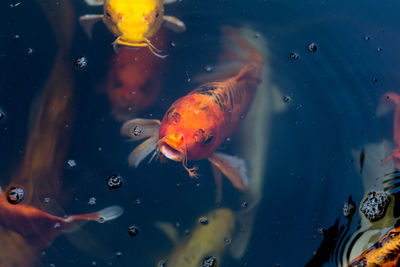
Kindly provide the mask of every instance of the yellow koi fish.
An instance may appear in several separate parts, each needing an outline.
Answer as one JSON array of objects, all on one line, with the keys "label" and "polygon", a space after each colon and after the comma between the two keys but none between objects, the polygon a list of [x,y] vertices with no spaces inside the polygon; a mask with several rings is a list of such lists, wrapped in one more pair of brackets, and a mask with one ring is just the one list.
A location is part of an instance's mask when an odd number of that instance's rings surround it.
[{"label": "yellow koi fish", "polygon": [[233,213],[230,209],[224,208],[220,208],[212,211],[205,216],[207,219],[207,223],[203,224],[199,222],[187,239],[179,240],[176,230],[172,225],[164,223],[157,223],[155,226],[165,232],[169,238],[177,244],[166,260],[167,266],[174,267],[193,267],[202,266],[202,262],[209,257],[213,257],[218,263],[221,262],[223,253],[230,245],[230,241],[233,236],[235,228],[235,218]]},{"label": "yellow koi fish", "polygon": [[149,41],[158,31],[162,24],[176,32],[183,32],[186,28],[184,23],[176,17],[164,15],[164,9],[163,5],[175,2],[177,0],[100,0],[85,0],[88,5],[95,6],[103,5],[103,14],[89,14],[80,17],[80,23],[90,38],[93,26],[98,21],[103,20],[107,27],[117,38],[113,44],[114,46],[119,45],[133,48],[148,47],[152,53],[159,57],[166,57],[159,54],[160,51]]}]

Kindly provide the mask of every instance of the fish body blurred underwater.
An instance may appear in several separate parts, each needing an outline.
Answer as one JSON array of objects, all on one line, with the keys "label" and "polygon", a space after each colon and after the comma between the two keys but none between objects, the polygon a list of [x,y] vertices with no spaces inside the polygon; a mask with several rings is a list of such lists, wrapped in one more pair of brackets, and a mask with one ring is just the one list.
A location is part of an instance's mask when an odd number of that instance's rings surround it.
[{"label": "fish body blurred underwater", "polygon": [[177,32],[182,32],[186,30],[185,24],[176,17],[168,16],[164,15],[164,4],[176,2],[173,0],[164,1],[160,0],[107,0],[103,1],[95,0],[85,0],[87,4],[92,6],[103,5],[103,14],[93,15],[85,15],[80,18],[80,22],[90,38],[94,23],[103,20],[107,27],[117,38],[113,45],[120,45],[133,48],[148,47],[152,53],[160,57],[159,51],[151,42],[151,38],[156,34],[163,23],[169,28]]},{"label": "fish body blurred underwater", "polygon": [[247,203],[247,207],[235,213],[236,220],[239,227],[238,232],[235,236],[229,249],[233,258],[238,259],[242,258],[250,241],[253,231],[253,227],[257,213],[257,209],[263,197],[264,189],[264,185],[274,181],[265,174],[268,167],[267,163],[270,151],[269,146],[271,142],[271,135],[273,127],[274,119],[287,110],[289,106],[283,100],[284,95],[278,85],[273,82],[271,60],[273,53],[270,51],[268,42],[263,35],[258,32],[253,25],[247,24],[243,24],[238,30],[241,36],[255,48],[262,56],[264,63],[262,71],[262,81],[258,88],[251,108],[242,125],[238,130],[237,139],[233,138],[233,142],[238,141],[237,151],[246,161],[249,170],[248,175],[250,179],[249,189],[242,194],[240,198],[241,203]]},{"label": "fish body blurred underwater", "polygon": [[[119,121],[125,121],[133,117],[139,113],[147,109],[156,101],[161,89],[162,77],[153,78],[155,75],[159,76],[159,71],[165,66],[165,61],[158,60],[149,50],[145,49],[136,50],[128,49],[122,49],[119,54],[114,54],[112,61],[112,65],[106,79],[106,86],[108,97],[112,106],[112,114],[115,119]],[[165,46],[166,35],[166,31],[162,29],[157,34],[156,43],[160,47]]]},{"label": "fish body blurred underwater", "polygon": [[[241,68],[236,70],[234,76],[226,79],[219,79],[219,81],[203,84],[185,96],[180,98],[174,102],[165,114],[163,120],[134,119],[127,122],[122,126],[121,134],[130,137],[134,140],[149,138],[135,149],[128,158],[129,164],[137,167],[142,160],[152,152],[156,153],[161,152],[161,156],[181,163],[188,172],[191,177],[197,177],[196,168],[187,168],[187,160],[199,160],[207,158],[212,164],[214,172],[222,172],[238,190],[245,191],[249,184],[245,163],[242,159],[215,151],[225,140],[235,132],[245,117],[251,106],[257,87],[261,83],[263,62],[261,55],[238,34],[233,28],[225,27],[224,31],[226,35],[230,36],[239,48],[233,56],[240,57],[242,62]],[[214,175],[217,179],[217,184],[221,184],[218,175]],[[247,54],[243,57],[239,52]]]},{"label": "fish body blurred underwater", "polygon": [[156,227],[165,232],[168,237],[175,243],[175,247],[166,259],[167,265],[169,267],[192,267],[203,266],[202,263],[205,258],[211,256],[216,258],[218,264],[221,262],[224,251],[230,245],[230,241],[233,237],[235,229],[235,220],[233,212],[229,209],[223,208],[212,210],[212,211],[205,215],[207,219],[208,223],[204,225],[198,222],[196,227],[191,231],[190,235],[180,240],[175,227],[172,225],[164,223],[156,223]]}]

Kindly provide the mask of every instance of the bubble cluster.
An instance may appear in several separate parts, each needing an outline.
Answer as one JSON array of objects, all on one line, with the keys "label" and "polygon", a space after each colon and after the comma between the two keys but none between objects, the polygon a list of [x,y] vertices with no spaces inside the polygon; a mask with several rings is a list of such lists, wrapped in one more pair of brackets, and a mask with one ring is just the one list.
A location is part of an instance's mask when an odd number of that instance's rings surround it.
[{"label": "bubble cluster", "polygon": [[363,201],[360,206],[360,210],[365,216],[368,220],[372,221],[376,221],[382,218],[384,215],[388,206],[390,199],[388,195],[386,193],[382,192],[369,192],[367,196]]},{"label": "bubble cluster", "polygon": [[212,256],[209,256],[207,257],[203,260],[202,265],[204,267],[217,267],[217,262],[216,258]]},{"label": "bubble cluster", "polygon": [[109,176],[107,180],[107,184],[109,188],[109,189],[113,189],[120,188],[122,185],[122,178],[119,176],[114,174],[114,175]]},{"label": "bubble cluster", "polygon": [[20,203],[24,199],[25,193],[23,188],[19,186],[11,186],[8,190],[7,195],[7,199],[10,204],[16,204]]}]

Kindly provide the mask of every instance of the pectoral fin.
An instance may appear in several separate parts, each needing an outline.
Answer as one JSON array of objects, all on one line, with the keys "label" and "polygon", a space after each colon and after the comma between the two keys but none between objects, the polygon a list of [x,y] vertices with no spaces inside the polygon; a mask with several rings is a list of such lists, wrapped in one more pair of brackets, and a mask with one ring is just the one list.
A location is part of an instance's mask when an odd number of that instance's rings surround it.
[{"label": "pectoral fin", "polygon": [[231,156],[221,153],[214,153],[208,158],[210,162],[218,168],[232,183],[238,190],[243,191],[247,191],[249,183],[249,179],[247,175],[247,170],[246,165],[243,159],[237,157]]},{"label": "pectoral fin", "polygon": [[130,137],[134,140],[136,141],[141,140],[145,138],[151,137],[158,136],[159,128],[161,123],[159,120],[147,119],[134,119],[128,121],[124,123],[120,131],[121,135]]},{"label": "pectoral fin", "polygon": [[132,166],[137,167],[144,158],[145,158],[156,149],[157,143],[159,139],[158,136],[153,136],[148,139],[134,149],[130,154],[128,158],[129,167],[130,166]]},{"label": "pectoral fin", "polygon": [[85,0],[86,4],[90,6],[99,6],[104,5],[104,0]]},{"label": "pectoral fin", "polygon": [[90,14],[82,16],[79,19],[79,21],[84,30],[90,39],[92,38],[92,32],[94,24],[102,20],[104,16],[99,14],[95,15],[96,14]]},{"label": "pectoral fin", "polygon": [[184,32],[186,29],[184,22],[177,18],[172,16],[168,16],[164,15],[163,18],[165,27],[166,27],[171,30],[178,33]]}]

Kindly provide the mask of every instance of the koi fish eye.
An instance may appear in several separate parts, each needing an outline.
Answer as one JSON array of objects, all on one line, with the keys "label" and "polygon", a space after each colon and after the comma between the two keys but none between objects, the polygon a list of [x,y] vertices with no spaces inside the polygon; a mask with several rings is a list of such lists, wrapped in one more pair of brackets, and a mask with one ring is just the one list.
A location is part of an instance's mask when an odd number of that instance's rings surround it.
[{"label": "koi fish eye", "polygon": [[159,16],[159,12],[157,12],[155,16],[157,19]]},{"label": "koi fish eye", "polygon": [[170,111],[169,111],[167,116],[168,122],[172,122],[176,124],[179,123],[180,119],[181,119],[181,115],[177,112],[176,113],[176,108],[175,108]]},{"label": "koi fish eye", "polygon": [[194,138],[196,143],[202,144],[206,144],[204,145],[211,143],[214,137],[211,131],[210,131],[207,135],[203,129],[198,129],[194,134]]}]

